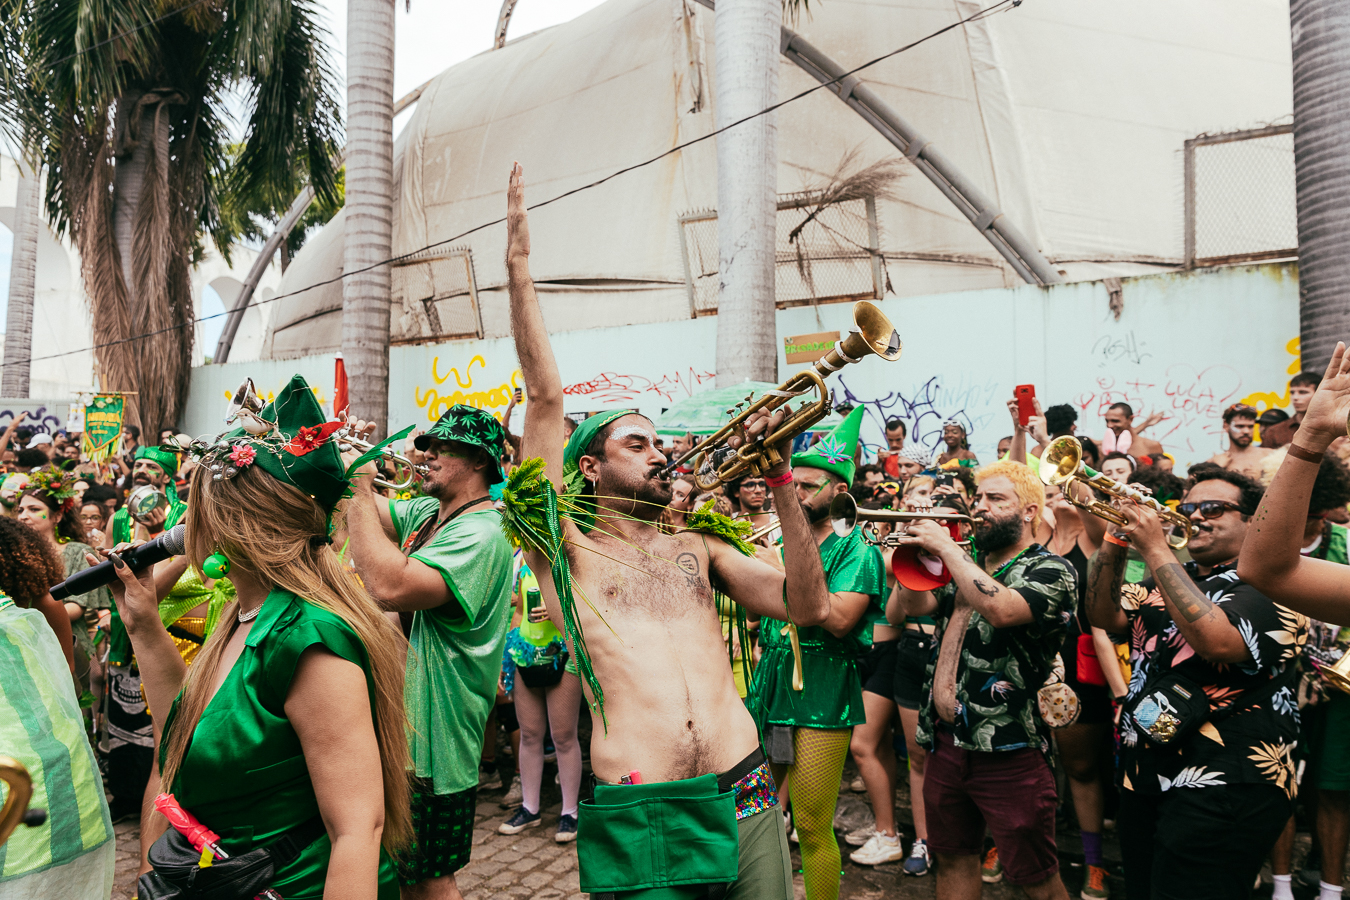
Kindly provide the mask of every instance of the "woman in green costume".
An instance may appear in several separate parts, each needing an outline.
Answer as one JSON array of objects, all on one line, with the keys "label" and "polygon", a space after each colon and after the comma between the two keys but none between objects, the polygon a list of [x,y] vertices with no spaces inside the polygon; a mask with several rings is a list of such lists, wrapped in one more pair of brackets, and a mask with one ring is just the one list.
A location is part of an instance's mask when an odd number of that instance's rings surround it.
[{"label": "woman in green costume", "polygon": [[188,556],[196,570],[219,574],[226,565],[237,594],[189,670],[162,622],[151,572],[132,573],[118,558],[114,595],[134,647],[150,708],[167,711],[158,754],[165,787],[184,809],[221,836],[222,847],[233,857],[288,836],[304,849],[278,868],[271,886],[287,900],[396,900],[399,891],[391,857],[410,836],[401,635],[342,566],[328,539],[330,514],[347,489],[346,471],[309,387],[297,376],[270,406],[248,417],[252,435],[240,428],[199,449],[202,464],[194,473],[186,518]]}]

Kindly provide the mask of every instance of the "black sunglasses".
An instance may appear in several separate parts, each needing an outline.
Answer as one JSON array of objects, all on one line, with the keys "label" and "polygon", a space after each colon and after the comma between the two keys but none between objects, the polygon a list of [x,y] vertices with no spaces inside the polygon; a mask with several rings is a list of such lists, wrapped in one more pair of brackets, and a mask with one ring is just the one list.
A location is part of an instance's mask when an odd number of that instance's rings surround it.
[{"label": "black sunglasses", "polygon": [[1240,510],[1239,505],[1229,501],[1215,500],[1209,500],[1196,503],[1180,503],[1176,510],[1182,515],[1189,518],[1198,510],[1203,518],[1208,520],[1219,518],[1229,510]]}]

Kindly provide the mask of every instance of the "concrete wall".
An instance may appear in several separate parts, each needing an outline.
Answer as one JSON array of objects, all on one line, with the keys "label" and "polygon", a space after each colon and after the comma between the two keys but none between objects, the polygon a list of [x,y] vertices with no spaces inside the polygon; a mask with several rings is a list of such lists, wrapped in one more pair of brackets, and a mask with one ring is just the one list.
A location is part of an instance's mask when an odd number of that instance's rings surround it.
[{"label": "concrete wall", "polygon": [[[1071,402],[1079,411],[1079,432],[1096,439],[1105,431],[1101,415],[1112,402],[1128,401],[1142,417],[1158,411],[1165,418],[1149,431],[1185,467],[1224,449],[1220,416],[1225,407],[1241,400],[1262,408],[1287,405],[1287,379],[1298,370],[1298,299],[1296,266],[1283,264],[1124,279],[1117,321],[1106,282],[1083,282],[1046,288],[1020,287],[887,300],[881,304],[906,343],[903,358],[894,364],[865,359],[829,380],[838,398],[866,404],[868,412],[861,439],[874,447],[883,441],[882,424],[890,415],[908,420],[913,438],[935,447],[944,421],[952,417],[967,425],[973,450],[984,460],[992,459],[997,441],[1012,430],[1005,404],[1016,384],[1032,383],[1044,405]],[[679,399],[712,386],[717,316],[691,320],[554,334],[553,347],[567,391],[568,413],[630,407],[654,416]],[[414,424],[424,429],[453,403],[463,402],[500,412],[520,377],[509,338],[391,348],[390,428]],[[265,391],[274,391],[298,371],[308,377],[323,402],[331,402],[334,368],[331,356],[201,367],[194,372],[186,430],[195,435],[218,433],[228,394],[248,375]],[[780,311],[778,337],[849,328],[852,321],[848,303]],[[787,367],[779,340],[779,377],[803,367]]]}]

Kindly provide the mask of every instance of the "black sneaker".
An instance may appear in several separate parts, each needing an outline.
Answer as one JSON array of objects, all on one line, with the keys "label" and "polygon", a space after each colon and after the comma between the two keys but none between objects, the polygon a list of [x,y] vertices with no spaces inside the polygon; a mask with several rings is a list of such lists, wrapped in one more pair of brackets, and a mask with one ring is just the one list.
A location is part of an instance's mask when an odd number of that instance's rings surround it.
[{"label": "black sneaker", "polygon": [[576,840],[577,836],[577,817],[569,815],[561,815],[559,819],[555,836],[556,843],[568,843]]},{"label": "black sneaker", "polygon": [[542,820],[539,813],[529,813],[522,804],[511,817],[499,826],[498,830],[500,834],[513,835],[519,833],[526,829],[539,826]]}]

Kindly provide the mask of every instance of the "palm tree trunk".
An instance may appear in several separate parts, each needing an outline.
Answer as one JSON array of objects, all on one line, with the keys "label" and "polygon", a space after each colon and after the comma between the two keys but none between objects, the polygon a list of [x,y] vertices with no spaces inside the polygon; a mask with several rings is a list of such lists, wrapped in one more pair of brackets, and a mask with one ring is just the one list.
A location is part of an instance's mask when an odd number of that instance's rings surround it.
[{"label": "palm tree trunk", "polygon": [[1322,373],[1339,339],[1350,342],[1350,230],[1350,117],[1345,113],[1350,107],[1350,6],[1343,0],[1291,0],[1290,9],[1293,40],[1294,129],[1299,247],[1301,357],[1303,370]]},{"label": "palm tree trunk", "polygon": [[348,374],[351,409],[356,416],[376,422],[382,434],[387,426],[391,273],[388,265],[377,265],[392,255],[392,134],[394,42],[394,0],[348,0],[348,82],[344,268],[343,293],[342,351]]},{"label": "palm tree trunk", "polygon": [[0,380],[0,396],[7,398],[27,398],[30,394],[30,384],[32,345],[32,327],[35,297],[36,267],[38,237],[42,222],[39,210],[40,171],[29,172],[25,163],[18,160],[19,172],[13,238],[13,244],[5,331],[3,376]]},{"label": "palm tree trunk", "polygon": [[[719,289],[716,359],[716,383],[720,388],[750,379],[777,382],[775,268],[777,189],[776,115],[771,113],[752,120],[717,136],[718,187]],[[715,124],[719,128],[765,109],[777,101],[780,33],[782,17],[781,0],[718,0],[715,18],[716,64],[715,95]]]}]

